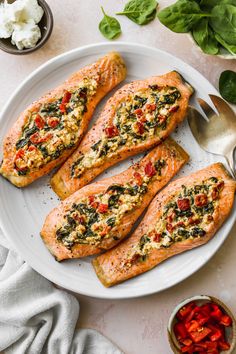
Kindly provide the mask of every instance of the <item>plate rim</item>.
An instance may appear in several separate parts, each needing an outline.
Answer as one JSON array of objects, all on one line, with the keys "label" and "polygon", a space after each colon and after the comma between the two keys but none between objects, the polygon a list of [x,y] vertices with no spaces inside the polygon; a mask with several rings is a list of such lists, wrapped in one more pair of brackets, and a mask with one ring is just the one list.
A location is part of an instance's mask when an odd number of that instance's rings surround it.
[{"label": "plate rim", "polygon": [[[54,273],[47,270],[46,271],[42,270],[40,263],[36,261],[27,254],[24,254],[23,245],[15,243],[10,236],[8,236],[7,228],[4,221],[3,213],[0,213],[0,225],[3,232],[6,237],[13,246],[13,247],[28,264],[33,269],[47,279],[63,288],[76,293],[94,298],[117,300],[136,298],[150,295],[164,291],[180,283],[191,276],[206,264],[214,255],[219,249],[230,233],[236,219],[236,214],[229,225],[225,236],[220,239],[218,244],[213,253],[207,254],[203,262],[196,267],[188,274],[183,276],[170,284],[164,285],[161,290],[144,290],[142,294],[138,293],[139,294],[124,295],[120,294],[116,296],[115,294],[111,293],[107,295],[103,294],[91,294],[93,290],[79,291],[71,286],[66,285],[59,279],[61,278],[55,280]],[[114,43],[105,42],[95,43],[75,48],[66,52],[60,54],[50,59],[38,67],[29,74],[11,94],[0,113],[0,124],[2,123],[5,113],[8,109],[8,108],[14,101],[15,96],[20,93],[21,89],[35,77],[39,73],[54,63],[73,54],[73,53],[82,54],[87,51],[91,53],[93,49],[98,50],[101,48],[101,51],[108,47],[113,46],[113,50],[126,50],[134,54],[134,50],[138,48],[145,50],[145,49],[149,52],[148,57],[151,52],[157,54],[161,54],[170,59],[172,59],[193,72],[201,79],[209,84],[213,89],[215,94],[217,92],[216,88],[197,70],[190,65],[186,63],[181,59],[161,49],[133,42],[118,41]],[[3,209],[5,215],[7,210]]]}]

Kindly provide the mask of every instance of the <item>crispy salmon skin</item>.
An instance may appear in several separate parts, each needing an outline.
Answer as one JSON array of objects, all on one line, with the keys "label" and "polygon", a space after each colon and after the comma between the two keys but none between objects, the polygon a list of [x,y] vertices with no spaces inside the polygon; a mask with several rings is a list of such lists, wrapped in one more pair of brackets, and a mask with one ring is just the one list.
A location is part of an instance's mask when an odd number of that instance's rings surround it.
[{"label": "crispy salmon skin", "polygon": [[204,244],[209,241],[227,218],[233,206],[236,183],[228,174],[221,163],[216,163],[204,169],[170,183],[167,187],[156,196],[150,205],[143,220],[131,236],[115,248],[99,256],[92,261],[97,275],[102,283],[107,287],[109,287],[146,272],[165,260],[173,256]]},{"label": "crispy salmon skin", "polygon": [[110,53],[96,62],[81,69],[73,75],[61,85],[33,103],[21,113],[19,117],[4,139],[3,156],[3,161],[0,169],[0,173],[12,183],[18,187],[24,187],[40,177],[46,174],[65,160],[75,149],[78,145],[87,128],[95,108],[99,102],[105,95],[125,78],[126,74],[126,69],[123,60],[118,53]]},{"label": "crispy salmon skin", "polygon": [[179,170],[188,160],[188,156],[184,150],[175,142],[170,137],[168,139],[150,152],[138,163],[132,166],[127,170],[117,175],[86,186],[76,192],[65,200],[47,216],[41,234],[45,244],[58,261],[69,258],[77,258],[100,253],[103,249],[108,249],[116,245],[128,234],[135,222],[150,202],[154,196]]},{"label": "crispy salmon skin", "polygon": [[109,167],[128,157],[144,151],[155,146],[168,136],[185,117],[189,99],[193,92],[193,88],[187,83],[183,79],[178,73],[174,71],[161,76],[157,76],[141,81],[136,81],[126,85],[117,91],[108,101],[100,115],[96,123],[92,128],[85,136],[78,148],[53,177],[51,180],[52,187],[61,199],[65,198],[88,183]]}]

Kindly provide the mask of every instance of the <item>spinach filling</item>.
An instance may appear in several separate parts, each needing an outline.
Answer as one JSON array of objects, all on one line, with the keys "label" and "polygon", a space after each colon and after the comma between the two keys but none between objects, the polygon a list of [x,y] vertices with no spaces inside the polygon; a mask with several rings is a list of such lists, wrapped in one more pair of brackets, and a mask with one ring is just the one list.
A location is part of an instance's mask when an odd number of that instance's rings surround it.
[{"label": "spinach filling", "polygon": [[[137,94],[128,100],[120,104],[116,111],[113,121],[114,128],[116,129],[116,133],[110,136],[104,133],[101,139],[100,139],[91,146],[91,150],[72,164],[71,169],[71,178],[79,178],[86,169],[102,163],[103,157],[115,152],[125,145],[129,146],[134,144],[139,144],[152,136],[156,135],[158,131],[166,129],[167,125],[170,121],[172,112],[171,109],[175,104],[176,111],[178,109],[177,102],[180,99],[181,95],[179,91],[176,87],[168,87],[160,88],[156,85],[152,85],[142,94]],[[145,105],[153,107],[149,113],[150,119],[145,119],[140,123],[138,110],[147,109]],[[147,114],[143,113],[145,118]],[[166,114],[163,114],[163,109]]]},{"label": "spinach filling", "polygon": [[[57,240],[63,243],[69,249],[77,243],[82,244],[99,244],[102,240],[104,236],[110,237],[109,233],[113,227],[119,224],[125,214],[137,207],[137,204],[141,203],[143,195],[145,194],[148,188],[148,184],[154,176],[149,177],[140,185],[135,184],[135,181],[132,177],[131,181],[123,185],[117,184],[110,185],[105,192],[85,199],[79,203],[74,203],[71,208],[71,209],[64,217],[64,223],[56,232],[56,236]],[[156,169],[156,175],[160,176],[162,169],[165,165],[165,161],[163,159],[157,160],[154,165]],[[102,201],[104,196],[106,196],[107,204],[105,210],[105,212],[99,209],[100,206],[105,207]],[[124,203],[126,207],[125,210],[121,209]],[[104,229],[107,233],[101,235]],[[113,236],[114,241],[117,236]]]}]

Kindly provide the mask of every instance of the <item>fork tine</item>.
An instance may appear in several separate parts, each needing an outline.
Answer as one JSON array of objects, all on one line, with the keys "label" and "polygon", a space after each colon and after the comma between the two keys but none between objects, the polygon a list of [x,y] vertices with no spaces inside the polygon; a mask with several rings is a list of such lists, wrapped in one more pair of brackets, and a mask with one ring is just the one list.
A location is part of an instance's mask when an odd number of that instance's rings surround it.
[{"label": "fork tine", "polygon": [[211,100],[216,108],[220,114],[224,114],[233,117],[232,119],[236,119],[236,115],[229,105],[221,98],[220,97],[215,95],[209,94]]},{"label": "fork tine", "polygon": [[212,116],[216,115],[216,113],[207,102],[200,98],[197,98],[198,101],[203,111],[210,120]]},{"label": "fork tine", "polygon": [[200,123],[203,128],[207,128],[208,123],[206,119],[203,116],[195,107],[189,106],[188,111],[188,120],[191,130],[194,131],[198,130],[198,123]]}]

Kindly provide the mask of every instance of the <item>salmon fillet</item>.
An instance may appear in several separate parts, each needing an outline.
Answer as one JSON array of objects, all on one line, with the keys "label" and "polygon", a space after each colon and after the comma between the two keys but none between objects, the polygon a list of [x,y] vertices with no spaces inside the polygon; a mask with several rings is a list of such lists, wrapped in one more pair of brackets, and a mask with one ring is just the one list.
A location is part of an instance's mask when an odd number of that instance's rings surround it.
[{"label": "salmon fillet", "polygon": [[75,150],[87,128],[95,108],[99,102],[105,95],[125,78],[126,74],[125,64],[119,54],[115,53],[110,53],[94,63],[81,69],[73,75],[61,85],[36,101],[23,111],[4,139],[3,156],[3,161],[0,169],[0,173],[12,183],[18,187],[22,187],[26,186],[35,180],[51,171],[54,167],[64,162],[69,155]]},{"label": "salmon fillet", "polygon": [[150,202],[154,196],[178,171],[188,160],[188,156],[184,150],[175,142],[169,138],[149,153],[138,163],[132,166],[127,170],[115,176],[108,178],[102,180],[84,187],[59,204],[47,217],[41,232],[42,238],[48,248],[58,261],[69,258],[77,258],[100,253],[103,249],[108,249],[116,245],[128,234],[135,222]]},{"label": "salmon fillet", "polygon": [[178,73],[173,71],[164,75],[152,77],[146,80],[140,81],[136,81],[126,85],[119,90],[109,99],[96,123],[92,128],[85,136],[78,148],[53,177],[51,180],[52,187],[62,200],[91,181],[98,175],[111,166],[128,157],[144,151],[155,146],[168,136],[185,117],[189,99],[193,92],[193,88],[187,83],[183,79]]},{"label": "salmon fillet", "polygon": [[221,163],[217,163],[171,183],[156,196],[150,205],[143,220],[131,236],[115,248],[97,257],[93,262],[96,273],[103,285],[109,287],[146,272],[165,260],[173,256],[204,244],[209,241],[227,218],[233,206],[234,196],[236,188],[236,183],[229,175]]}]

